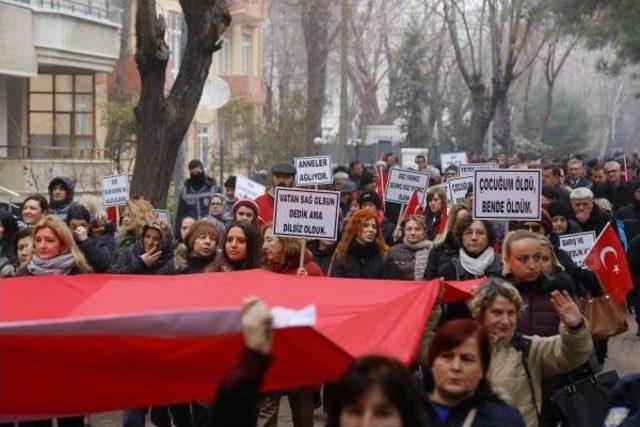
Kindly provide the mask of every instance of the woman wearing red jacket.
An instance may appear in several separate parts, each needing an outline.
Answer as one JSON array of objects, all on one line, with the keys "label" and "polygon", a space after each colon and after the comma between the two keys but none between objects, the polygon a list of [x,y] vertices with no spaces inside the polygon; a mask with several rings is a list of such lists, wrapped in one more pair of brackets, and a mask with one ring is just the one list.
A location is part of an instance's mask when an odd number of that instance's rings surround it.
[{"label": "woman wearing red jacket", "polygon": [[264,268],[270,271],[279,273],[304,276],[323,276],[322,270],[317,263],[313,261],[313,255],[309,250],[305,250],[303,267],[300,269],[300,253],[302,245],[300,239],[280,237],[273,234],[273,229],[270,223],[263,228],[262,235],[263,239],[262,252],[262,260]]}]

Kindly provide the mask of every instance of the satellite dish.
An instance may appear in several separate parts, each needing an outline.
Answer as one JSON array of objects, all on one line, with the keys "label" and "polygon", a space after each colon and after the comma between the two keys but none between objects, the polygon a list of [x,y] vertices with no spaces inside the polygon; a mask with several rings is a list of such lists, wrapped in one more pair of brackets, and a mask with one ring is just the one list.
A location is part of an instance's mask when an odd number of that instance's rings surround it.
[{"label": "satellite dish", "polygon": [[218,109],[224,106],[229,100],[231,96],[231,91],[227,82],[218,76],[214,75],[208,77],[205,83],[202,95],[198,107],[212,109]]}]

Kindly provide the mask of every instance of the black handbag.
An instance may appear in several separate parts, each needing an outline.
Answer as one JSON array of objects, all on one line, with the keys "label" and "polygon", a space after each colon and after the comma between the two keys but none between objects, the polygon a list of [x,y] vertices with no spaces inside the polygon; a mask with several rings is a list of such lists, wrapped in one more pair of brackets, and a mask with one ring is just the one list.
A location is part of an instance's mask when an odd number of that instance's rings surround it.
[{"label": "black handbag", "polygon": [[590,365],[586,370],[589,374],[585,377],[577,380],[569,380],[565,387],[551,396],[551,401],[558,410],[561,418],[561,426],[566,427],[601,427],[609,410],[608,402],[610,391],[619,378],[616,371],[609,371],[597,374]]}]

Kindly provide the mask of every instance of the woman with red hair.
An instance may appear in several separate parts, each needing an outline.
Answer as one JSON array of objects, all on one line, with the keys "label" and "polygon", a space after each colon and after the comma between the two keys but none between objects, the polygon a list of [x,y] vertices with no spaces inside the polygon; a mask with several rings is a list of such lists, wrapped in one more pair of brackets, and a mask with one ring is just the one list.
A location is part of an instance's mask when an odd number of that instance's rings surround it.
[{"label": "woman with red hair", "polygon": [[382,235],[376,213],[368,209],[360,209],[353,214],[341,239],[337,246],[328,271],[327,276],[351,278],[381,278],[388,248]]}]

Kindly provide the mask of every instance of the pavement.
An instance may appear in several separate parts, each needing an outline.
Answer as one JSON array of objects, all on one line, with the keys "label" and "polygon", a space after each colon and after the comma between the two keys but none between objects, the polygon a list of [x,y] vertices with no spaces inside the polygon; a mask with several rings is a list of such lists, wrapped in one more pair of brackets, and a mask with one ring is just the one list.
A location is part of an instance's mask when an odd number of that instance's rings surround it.
[{"label": "pavement", "polygon": [[[625,333],[610,339],[608,356],[605,362],[604,370],[617,370],[620,377],[630,373],[640,371],[640,338],[635,334],[638,330],[634,318],[628,315],[628,320],[630,327],[629,331]],[[89,417],[91,427],[122,427],[122,411],[115,411],[97,414],[91,414]],[[292,426],[290,409],[286,398],[281,398],[278,424],[280,426]],[[324,426],[324,422],[322,416],[322,409],[317,409],[314,414],[314,427]],[[154,427],[147,418],[147,427]]]}]

